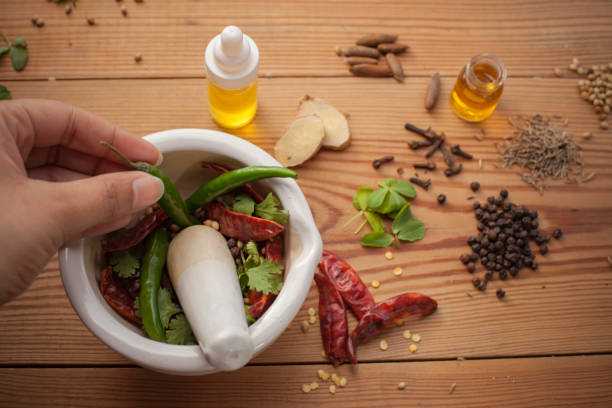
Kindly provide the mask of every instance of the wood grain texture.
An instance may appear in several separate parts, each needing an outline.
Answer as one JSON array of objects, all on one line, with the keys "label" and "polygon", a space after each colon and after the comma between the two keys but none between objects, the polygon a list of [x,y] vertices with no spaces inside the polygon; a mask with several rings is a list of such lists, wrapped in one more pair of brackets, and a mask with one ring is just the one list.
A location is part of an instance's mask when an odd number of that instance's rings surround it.
[{"label": "wood grain texture", "polygon": [[[158,407],[194,407],[209,406],[220,407],[343,407],[454,407],[459,406],[482,407],[608,407],[612,402],[608,387],[612,380],[612,356],[584,356],[580,357],[560,357],[466,361],[363,364],[356,367],[343,366],[334,371],[347,378],[347,387],[339,388],[334,396],[328,391],[329,383],[322,383],[315,373],[321,368],[330,371],[329,366],[316,365],[247,367],[235,372],[196,377],[180,377],[158,374],[138,368],[34,368],[0,369],[0,407],[56,407],[60,406],[83,407],[113,406],[118,408],[139,406]],[[317,380],[321,384],[318,389],[307,394],[301,391],[301,384],[309,384]],[[402,381],[406,383],[406,390],[397,390],[397,384]],[[454,392],[449,392],[455,383]]]},{"label": "wood grain texture", "polygon": [[[272,4],[263,0],[232,2],[231,11],[223,1],[180,1],[148,0],[139,4],[127,1],[128,18],[120,14],[120,3],[98,2],[81,2],[69,17],[64,14],[63,6],[35,0],[4,0],[0,20],[0,26],[11,38],[20,34],[28,41],[31,59],[22,73],[13,72],[7,57],[0,60],[0,79],[85,78],[204,77],[203,58],[206,43],[226,25],[237,25],[254,38],[261,50],[261,76],[349,76],[347,67],[334,53],[335,45],[350,45],[363,34],[382,31],[399,34],[399,40],[410,45],[410,52],[400,58],[407,76],[429,76],[436,71],[453,78],[471,56],[484,52],[496,53],[505,63],[511,76],[552,76],[554,66],[566,68],[574,55],[589,64],[610,62],[612,43],[612,4],[604,0],[591,1],[483,2],[477,0],[416,2],[371,0],[366,2],[310,0],[276,2]],[[44,28],[33,27],[29,20],[36,14],[46,21]],[[137,53],[143,54],[143,61],[137,65],[132,58]],[[95,17],[97,24],[91,27],[86,24],[86,17]]]},{"label": "wood grain texture", "polygon": [[[492,117],[480,126],[457,120],[444,97],[432,115],[422,109],[422,99],[429,78],[409,78],[404,86],[383,80],[355,78],[285,79],[260,80],[260,109],[256,122],[234,133],[272,152],[273,144],[296,113],[298,100],[304,93],[319,96],[350,114],[349,122],[354,135],[353,144],[344,152],[321,151],[316,158],[298,168],[299,182],[308,199],[327,248],[348,259],[367,283],[376,278],[383,284],[373,293],[377,301],[407,291],[423,292],[437,299],[441,307],[433,316],[409,321],[404,328],[392,328],[384,337],[390,344],[389,350],[381,352],[376,341],[359,347],[359,361],[376,361],[498,356],[510,356],[612,352],[612,274],[605,258],[611,254],[612,193],[611,180],[612,139],[609,132],[595,130],[597,121],[589,106],[577,97],[574,80],[509,79],[501,104]],[[402,129],[406,119],[425,128],[430,123],[486,163],[480,172],[475,161],[465,163],[465,172],[449,180],[438,171],[430,174],[433,185],[429,192],[419,190],[412,212],[427,225],[427,237],[418,243],[402,245],[391,262],[383,258],[383,250],[361,248],[351,229],[341,227],[355,213],[350,199],[360,185],[375,186],[382,178],[397,176],[396,167],[406,167],[405,179],[413,174],[410,164],[422,160],[423,153],[410,151],[405,142],[418,138]],[[89,109],[140,135],[167,128],[188,127],[216,128],[207,112],[204,80],[183,79],[179,80],[141,80],[19,81],[6,83],[16,97],[52,97]],[[99,342],[83,327],[63,294],[56,261],[51,262],[29,291],[0,310],[0,357],[5,364],[124,364],[128,362]],[[518,279],[492,283],[486,296],[474,290],[458,256],[468,249],[464,240],[475,231],[468,184],[476,178],[484,187],[476,196],[481,200],[505,187],[509,189],[512,199],[539,211],[544,230],[561,227],[565,235],[561,241],[550,243],[551,254],[538,258],[539,272],[523,271]],[[569,130],[581,134],[585,129],[596,133],[592,141],[583,144],[587,169],[598,173],[594,180],[581,186],[569,186],[560,181],[552,183],[553,188],[542,197],[521,181],[514,171],[494,168],[497,156],[493,143],[512,133],[505,117],[522,112],[558,113],[569,118]],[[308,307],[317,307],[316,290],[312,289],[295,322],[273,346],[254,360],[259,363],[319,362],[321,345],[317,325],[304,335],[299,328]],[[406,326],[424,337],[417,354],[411,354],[401,332]],[[395,154],[395,162],[376,171],[370,166],[371,159],[388,154]],[[508,298],[500,303],[492,292],[500,286],[508,291]],[[446,206],[440,207],[434,200],[441,191],[449,197]],[[449,78],[442,80],[442,95],[449,94],[453,81]],[[473,136],[481,127],[486,129],[486,139],[479,143]],[[391,275],[395,265],[405,270],[401,278]],[[441,166],[443,159],[433,156]]]}]

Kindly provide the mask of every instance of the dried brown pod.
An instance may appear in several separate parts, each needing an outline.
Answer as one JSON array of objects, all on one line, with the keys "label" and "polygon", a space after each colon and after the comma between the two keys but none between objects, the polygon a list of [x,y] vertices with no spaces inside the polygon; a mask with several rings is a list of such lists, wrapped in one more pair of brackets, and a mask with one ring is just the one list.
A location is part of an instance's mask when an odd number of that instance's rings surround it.
[{"label": "dried brown pod", "polygon": [[439,71],[433,74],[428,87],[424,103],[425,110],[430,110],[434,108],[436,104],[439,97],[441,84]]},{"label": "dried brown pod", "polygon": [[379,33],[377,34],[369,34],[359,38],[356,42],[357,45],[371,47],[376,47],[382,43],[393,43],[397,41],[398,35],[388,34]]},{"label": "dried brown pod", "polygon": [[385,55],[387,62],[393,73],[393,76],[398,82],[403,83],[405,78],[402,66],[395,54],[389,53]]},{"label": "dried brown pod", "polygon": [[398,43],[382,43],[377,46],[378,51],[379,51],[383,54],[392,53],[396,54],[400,54],[405,52],[408,50],[409,46],[404,44]]},{"label": "dried brown pod", "polygon": [[389,77],[393,76],[393,72],[387,63],[383,64],[361,64],[353,65],[349,67],[350,72],[357,76],[368,77]]},{"label": "dried brown pod", "polygon": [[350,65],[365,64],[376,64],[379,62],[378,59],[367,57],[348,57],[343,60]]},{"label": "dried brown pod", "polygon": [[336,51],[337,55],[342,56],[349,57],[353,56],[358,57],[367,57],[379,59],[380,55],[379,51],[373,48],[362,46],[356,45],[352,46],[343,47],[337,46]]}]

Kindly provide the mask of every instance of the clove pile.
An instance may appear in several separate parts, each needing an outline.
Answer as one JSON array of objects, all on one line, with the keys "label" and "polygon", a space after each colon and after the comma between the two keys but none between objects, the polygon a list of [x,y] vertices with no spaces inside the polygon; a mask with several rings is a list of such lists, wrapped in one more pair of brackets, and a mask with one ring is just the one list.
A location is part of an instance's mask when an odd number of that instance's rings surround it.
[{"label": "clove pile", "polygon": [[[539,228],[538,211],[531,211],[526,207],[508,201],[508,190],[501,190],[498,197],[489,196],[486,203],[474,202],[473,206],[479,232],[477,236],[468,237],[467,244],[471,247],[472,253],[460,255],[460,260],[466,267],[467,271],[473,274],[476,270],[476,265],[479,259],[486,271],[483,277],[474,277],[472,283],[479,291],[485,291],[488,283],[496,277],[505,281],[509,276],[516,277],[524,266],[534,270],[538,270],[535,253],[531,249],[529,241],[535,241],[541,256],[548,253],[548,244],[551,239],[550,234],[540,232]],[[560,229],[556,229],[551,235],[558,240],[562,234]],[[504,297],[505,291],[497,292],[499,298]]]},{"label": "clove pile", "polygon": [[344,61],[349,65],[349,71],[357,76],[370,77],[393,77],[399,82],[404,82],[405,76],[397,55],[406,52],[409,47],[403,44],[397,43],[398,36],[391,34],[371,34],[360,38],[356,41],[356,45],[344,47],[336,46],[336,55],[345,57]]}]

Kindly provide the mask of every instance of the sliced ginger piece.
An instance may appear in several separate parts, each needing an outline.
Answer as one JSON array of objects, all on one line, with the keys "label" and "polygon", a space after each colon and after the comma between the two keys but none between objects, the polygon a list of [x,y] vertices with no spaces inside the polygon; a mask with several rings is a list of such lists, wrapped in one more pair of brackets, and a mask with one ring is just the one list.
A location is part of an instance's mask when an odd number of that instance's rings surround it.
[{"label": "sliced ginger piece", "polygon": [[323,141],[323,147],[334,150],[344,150],[350,143],[351,138],[348,123],[346,117],[338,109],[318,98],[313,98],[306,94],[300,103],[299,110],[299,116],[316,115],[322,119],[325,130],[325,137]]},{"label": "sliced ginger piece", "polygon": [[274,151],[275,158],[285,167],[291,167],[300,165],[312,157],[320,150],[325,136],[324,125],[322,120],[317,115],[309,115],[300,117],[290,124],[284,135],[277,141]]}]

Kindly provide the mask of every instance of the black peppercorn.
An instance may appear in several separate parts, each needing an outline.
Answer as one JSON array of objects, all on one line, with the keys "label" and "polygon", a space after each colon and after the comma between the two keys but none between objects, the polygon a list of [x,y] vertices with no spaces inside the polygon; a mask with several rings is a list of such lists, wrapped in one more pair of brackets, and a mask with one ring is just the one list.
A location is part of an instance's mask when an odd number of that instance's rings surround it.
[{"label": "black peppercorn", "polygon": [[495,205],[499,207],[501,207],[503,204],[503,198],[501,197],[499,197],[495,199]]},{"label": "black peppercorn", "polygon": [[471,246],[472,245],[476,243],[476,239],[473,237],[468,237],[467,242],[467,244]]},{"label": "black peppercorn", "polygon": [[519,268],[515,266],[516,267],[511,267],[510,270],[510,275],[514,277],[518,275],[519,271]]},{"label": "black peppercorn", "polygon": [[494,204],[495,202],[495,197],[493,196],[489,196],[487,199],[488,203],[490,204]]},{"label": "black peppercorn", "polygon": [[468,254],[462,254],[459,259],[463,264],[467,264],[470,260],[470,255]]},{"label": "black peppercorn", "polygon": [[475,276],[472,280],[472,282],[474,286],[474,287],[478,288],[480,286],[481,282],[480,278],[476,277]]},{"label": "black peppercorn", "polygon": [[500,288],[501,289],[497,289],[496,294],[496,296],[500,299],[502,299],[505,295],[505,291]]},{"label": "black peppercorn", "polygon": [[533,261],[530,266],[531,269],[536,270],[538,269],[539,265],[538,266],[537,262]]},{"label": "black peppercorn", "polygon": [[490,270],[485,273],[485,279],[488,280],[492,280],[493,276],[493,271],[490,271]]},{"label": "black peppercorn", "polygon": [[480,285],[478,286],[478,290],[483,291],[483,293],[486,289],[488,281],[487,280],[483,280],[485,281],[482,281]]},{"label": "black peppercorn", "polygon": [[544,241],[542,236],[541,235],[538,235],[535,237],[535,241],[537,245],[539,245],[543,244]]},{"label": "black peppercorn", "polygon": [[475,264],[472,262],[468,262],[470,263],[467,263],[466,267],[468,271],[468,272],[473,273],[475,270]]},{"label": "black peppercorn", "polygon": [[477,228],[479,231],[483,231],[485,227],[486,226],[482,223],[478,223]]},{"label": "black peppercorn", "polygon": [[558,229],[558,228],[553,231],[553,237],[558,240],[559,239],[562,237],[562,233],[561,229]]},{"label": "black peppercorn", "polygon": [[446,200],[446,196],[443,194],[441,194],[437,196],[437,200],[439,204],[443,204]]},{"label": "black peppercorn", "polygon": [[499,272],[500,279],[505,280],[507,279],[507,274],[506,270],[503,270]]},{"label": "black peppercorn", "polygon": [[481,208],[477,208],[475,212],[475,216],[477,219],[481,219],[484,213],[482,209]]},{"label": "black peppercorn", "polygon": [[478,191],[480,187],[480,183],[475,181],[470,184],[471,191],[472,190],[474,192]]},{"label": "black peppercorn", "polygon": [[480,208],[480,202],[476,201],[473,203],[473,207],[475,210]]},{"label": "black peppercorn", "polygon": [[500,196],[504,199],[508,197],[508,191],[506,189],[502,189],[500,192]]},{"label": "black peppercorn", "polygon": [[539,246],[539,250],[542,255],[544,255],[548,253],[548,247],[545,245],[543,244]]},{"label": "black peppercorn", "polygon": [[475,262],[479,259],[478,258],[477,254],[473,253],[468,255],[470,256],[469,257],[470,261]]},{"label": "black peppercorn", "polygon": [[489,230],[487,236],[489,240],[493,241],[497,238],[497,234],[495,230]]}]

